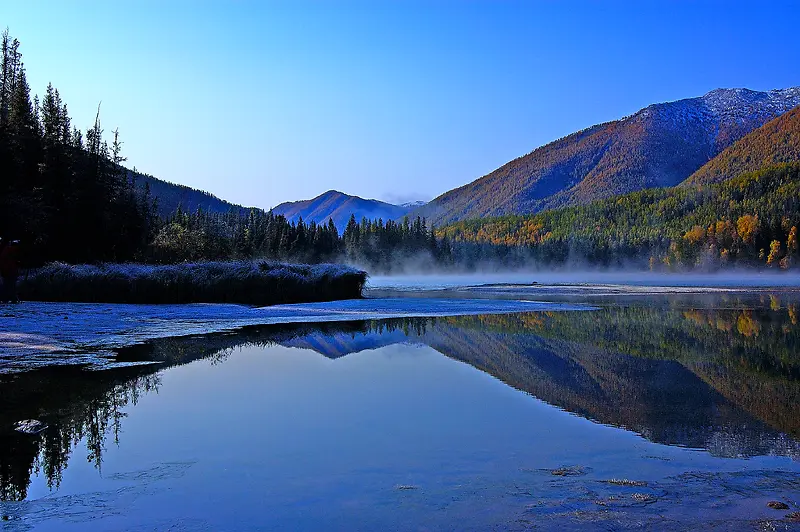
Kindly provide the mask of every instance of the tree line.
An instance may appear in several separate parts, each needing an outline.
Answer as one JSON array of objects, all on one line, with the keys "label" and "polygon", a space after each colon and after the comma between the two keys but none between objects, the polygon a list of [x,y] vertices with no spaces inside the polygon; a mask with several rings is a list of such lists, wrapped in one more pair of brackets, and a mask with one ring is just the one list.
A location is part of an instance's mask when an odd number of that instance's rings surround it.
[{"label": "tree line", "polygon": [[718,268],[730,264],[789,269],[798,262],[797,227],[800,221],[800,164],[782,164],[746,174],[719,184],[646,190],[597,201],[588,205],[550,210],[533,215],[468,220],[435,229],[423,218],[383,221],[351,218],[341,235],[330,219],[327,223],[292,221],[271,212],[234,206],[226,213],[181,209],[166,213],[139,175],[126,169],[119,132],[114,130],[107,141],[98,113],[93,124],[84,131],[74,126],[58,90],[49,84],[42,98],[32,97],[18,41],[5,30],[0,43],[0,236],[22,240],[26,264],[31,267],[53,261],[73,263],[126,262],[170,262],[243,259],[270,259],[305,262],[349,261],[376,271],[395,271],[410,263],[445,268],[473,269],[489,263],[496,267],[557,267],[575,262],[603,267],[637,264],[655,269]]},{"label": "tree line", "polygon": [[99,110],[93,125],[84,131],[74,126],[59,91],[49,83],[42,99],[31,95],[19,43],[7,30],[3,31],[0,55],[0,170],[0,236],[22,240],[28,266],[54,261],[73,263],[121,262],[170,262],[261,258],[311,262],[346,260],[379,267],[406,256],[423,253],[433,261],[447,261],[449,247],[436,239],[424,220],[385,221],[352,219],[341,236],[330,219],[326,224],[295,222],[259,209],[244,209],[233,205],[228,213],[211,213],[199,208],[191,212],[180,208],[170,213],[159,212],[159,204],[148,187],[137,186],[137,173],[126,170],[119,131],[114,129],[109,140],[105,140]]},{"label": "tree line", "polygon": [[186,212],[180,209],[163,220],[146,254],[147,261],[166,263],[186,261],[265,258],[310,263],[344,261],[363,265],[375,270],[390,270],[393,262],[401,262],[413,257],[420,257],[433,263],[446,264],[453,260],[448,238],[436,239],[433,228],[428,228],[425,220],[419,217],[412,221],[407,216],[402,222],[362,219],[359,223],[353,214],[341,235],[330,218],[326,224],[306,223],[301,219],[290,221],[283,216],[257,209],[250,209],[244,212],[233,209],[226,213],[214,213],[199,209],[193,212]]},{"label": "tree line", "polygon": [[714,269],[733,264],[780,269],[789,269],[798,262],[797,227],[800,223],[800,163],[784,163],[742,175],[719,184],[649,189],[593,202],[589,205],[552,210],[525,216],[513,216],[463,221],[438,229],[438,236],[451,238],[455,244],[468,243],[496,246],[495,250],[505,248],[525,249],[529,259],[545,265],[558,265],[575,262],[607,267],[628,265],[637,263],[655,270],[668,270],[697,268]]},{"label": "tree line", "polygon": [[152,200],[147,193],[138,194],[123,164],[122,143],[116,129],[108,142],[104,137],[99,111],[93,125],[84,131],[72,125],[67,106],[56,88],[49,84],[41,101],[37,95],[32,98],[18,41],[5,30],[0,38],[0,173],[0,230],[5,237],[23,240],[28,262],[37,263],[53,260],[80,262],[136,260],[152,237],[156,224]]}]

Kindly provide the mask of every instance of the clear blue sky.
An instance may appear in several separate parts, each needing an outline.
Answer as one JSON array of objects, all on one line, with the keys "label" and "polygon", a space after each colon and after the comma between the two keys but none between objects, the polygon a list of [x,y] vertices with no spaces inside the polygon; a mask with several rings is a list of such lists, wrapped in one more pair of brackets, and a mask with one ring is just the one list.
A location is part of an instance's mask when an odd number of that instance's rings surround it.
[{"label": "clear blue sky", "polygon": [[745,87],[762,90],[800,85],[799,2],[764,3],[723,1],[621,2],[513,1],[281,2],[144,0],[89,2],[1,1],[0,22],[19,38],[33,92],[41,94],[50,80],[68,103],[74,122],[85,129],[92,121],[98,102],[102,100],[102,121],[107,131],[119,126],[129,164],[163,179],[200,188],[235,202],[268,208],[282,201],[309,198],[331,188],[358,195],[390,200],[428,199],[472,180],[539,146],[581,128],[627,115],[651,103],[700,95],[716,87]]}]

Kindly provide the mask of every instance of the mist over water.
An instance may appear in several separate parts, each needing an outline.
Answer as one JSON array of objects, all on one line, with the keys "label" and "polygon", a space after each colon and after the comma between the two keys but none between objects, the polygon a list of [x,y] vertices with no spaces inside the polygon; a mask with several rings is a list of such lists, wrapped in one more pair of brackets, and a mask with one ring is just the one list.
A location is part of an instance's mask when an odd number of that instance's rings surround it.
[{"label": "mist over water", "polygon": [[541,270],[526,272],[517,270],[508,272],[474,273],[455,274],[438,272],[395,275],[370,275],[367,285],[367,289],[424,290],[452,289],[485,285],[517,284],[522,285],[614,285],[640,288],[653,287],[738,289],[758,289],[765,288],[800,289],[800,273],[790,272],[765,272],[740,270],[716,273],[663,273],[635,271],[599,271],[595,270],[575,271],[545,271]]}]

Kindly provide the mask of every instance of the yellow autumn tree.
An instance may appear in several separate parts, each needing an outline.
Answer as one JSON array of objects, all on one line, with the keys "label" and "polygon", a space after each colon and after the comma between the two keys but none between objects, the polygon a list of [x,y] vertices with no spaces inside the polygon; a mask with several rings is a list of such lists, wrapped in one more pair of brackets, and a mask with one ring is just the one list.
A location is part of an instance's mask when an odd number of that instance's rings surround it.
[{"label": "yellow autumn tree", "polygon": [[683,238],[691,244],[695,244],[703,240],[706,236],[706,230],[702,227],[696,224],[694,227],[685,233]]},{"label": "yellow autumn tree", "polygon": [[780,241],[776,240],[772,240],[770,244],[770,249],[769,254],[767,258],[767,263],[770,267],[774,265],[779,261],[781,253],[781,245]]},{"label": "yellow autumn tree", "polygon": [[737,232],[740,238],[747,244],[752,244],[754,241],[758,231],[759,223],[758,217],[753,215],[748,214],[740,217],[737,221]]},{"label": "yellow autumn tree", "polygon": [[780,260],[780,267],[785,270],[791,268],[795,260],[794,256],[796,255],[798,246],[797,241],[797,227],[792,225],[787,240],[787,248],[785,256]]},{"label": "yellow autumn tree", "polygon": [[720,248],[729,248],[732,246],[736,233],[736,229],[730,220],[725,220],[723,221],[717,221],[714,225],[714,233],[717,243]]},{"label": "yellow autumn tree", "polygon": [[758,336],[760,331],[760,324],[755,320],[753,318],[749,312],[744,312],[738,317],[737,324],[737,331],[744,336],[749,337]]}]

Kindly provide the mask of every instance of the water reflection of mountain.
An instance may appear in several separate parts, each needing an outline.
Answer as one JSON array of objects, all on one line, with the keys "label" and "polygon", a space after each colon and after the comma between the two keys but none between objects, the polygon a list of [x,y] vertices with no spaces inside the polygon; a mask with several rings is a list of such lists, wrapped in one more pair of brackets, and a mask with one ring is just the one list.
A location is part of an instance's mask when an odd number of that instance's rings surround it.
[{"label": "water reflection of mountain", "polygon": [[[722,456],[785,455],[800,457],[800,415],[795,410],[800,401],[800,337],[795,306],[782,307],[773,297],[764,308],[709,309],[609,308],[595,312],[523,314],[442,318],[408,328],[409,320],[381,322],[384,328],[405,327],[404,340],[425,344],[450,357],[490,373],[510,385],[565,410],[605,423],[633,430],[656,442],[705,449]],[[397,330],[389,335],[371,329],[359,333],[326,337],[318,331],[281,344],[311,348],[330,358],[377,347],[396,339]]]},{"label": "water reflection of mountain", "polygon": [[[161,361],[160,365],[138,366],[113,371],[91,372],[65,368],[2,377],[0,401],[0,500],[24,499],[34,470],[41,471],[51,486],[58,486],[69,456],[84,437],[89,459],[100,469],[105,446],[118,437],[126,407],[158,387],[162,368],[204,358],[220,363],[239,345],[280,345],[312,349],[332,359],[391,344],[410,342],[428,345],[439,352],[491,374],[510,385],[565,410],[601,422],[633,430],[655,442],[704,448],[719,456],[786,455],[800,458],[800,415],[795,410],[800,401],[800,335],[796,308],[771,299],[761,309],[690,310],[631,307],[614,307],[592,312],[544,313],[246,328],[240,332],[158,340],[120,352],[119,361]],[[37,417],[51,425],[39,438],[21,435],[10,429],[15,420]]]},{"label": "water reflection of mountain", "polygon": [[640,358],[565,340],[540,338],[534,334],[493,332],[477,329],[438,327],[431,333],[425,342],[446,355],[468,363],[493,375],[513,386],[560,408],[603,423],[623,427],[641,434],[654,442],[705,449],[723,456],[747,456],[767,454],[787,454],[800,457],[800,445],[780,434],[796,426],[796,420],[786,419],[784,426],[772,427],[720,393],[689,368],[677,361]]},{"label": "water reflection of mountain", "polygon": [[[25,500],[34,473],[42,474],[50,488],[58,488],[69,458],[78,444],[85,440],[87,458],[98,470],[102,468],[103,454],[109,442],[118,443],[127,407],[136,405],[140,397],[159,388],[161,371],[167,367],[204,359],[220,364],[237,348],[244,345],[273,345],[277,343],[306,342],[310,337],[351,339],[357,342],[355,334],[368,330],[366,322],[245,328],[237,332],[163,339],[123,349],[116,358],[120,362],[153,361],[157,364],[135,365],[104,371],[85,371],[73,366],[52,368],[24,373],[0,375],[0,497],[0,501]],[[49,427],[36,437],[13,431],[14,424],[22,419],[39,419]],[[376,337],[381,327],[373,326]],[[370,339],[368,345],[375,345],[376,339]],[[400,327],[399,334],[406,338]]]}]

